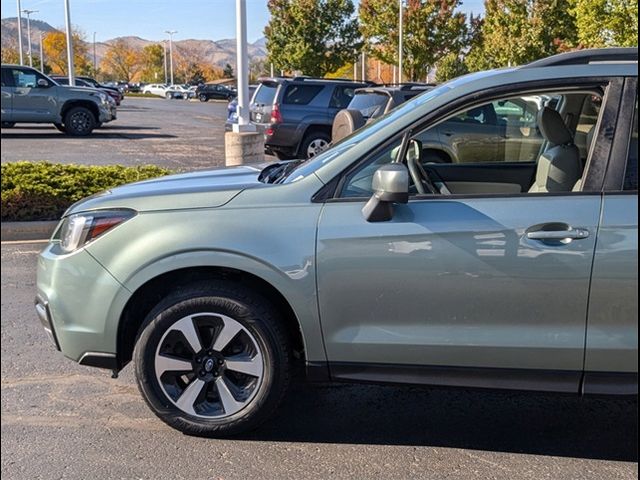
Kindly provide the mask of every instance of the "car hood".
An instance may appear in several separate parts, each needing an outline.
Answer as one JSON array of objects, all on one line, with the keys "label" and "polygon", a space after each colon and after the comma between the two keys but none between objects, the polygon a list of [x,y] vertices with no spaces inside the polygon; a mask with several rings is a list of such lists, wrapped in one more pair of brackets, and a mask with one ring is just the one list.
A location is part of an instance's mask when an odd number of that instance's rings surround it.
[{"label": "car hood", "polygon": [[249,166],[236,167],[172,175],[125,185],[94,195],[78,202],[68,209],[65,215],[96,209],[121,208],[129,208],[139,211],[152,211],[178,209],[211,208],[222,206],[227,203],[243,190],[249,188],[262,188],[270,186],[257,180],[262,168]]},{"label": "car hood", "polygon": [[68,96],[70,92],[77,95],[91,95],[104,94],[100,90],[92,87],[62,85],[59,86],[65,90],[65,96]]}]

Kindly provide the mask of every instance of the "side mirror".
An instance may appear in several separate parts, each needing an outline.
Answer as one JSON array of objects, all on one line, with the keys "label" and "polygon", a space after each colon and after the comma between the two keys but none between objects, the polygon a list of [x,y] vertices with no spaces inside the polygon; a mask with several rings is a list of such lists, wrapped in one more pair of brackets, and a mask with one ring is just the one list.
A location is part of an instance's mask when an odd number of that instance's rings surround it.
[{"label": "side mirror", "polygon": [[42,78],[37,80],[37,87],[40,88],[47,88],[50,86],[48,81],[46,79],[42,79]]},{"label": "side mirror", "polygon": [[366,221],[372,222],[389,221],[393,216],[393,203],[407,203],[409,198],[409,175],[406,167],[402,164],[396,163],[392,163],[380,167],[375,173],[373,177],[372,185],[374,193],[362,210],[363,215]]}]

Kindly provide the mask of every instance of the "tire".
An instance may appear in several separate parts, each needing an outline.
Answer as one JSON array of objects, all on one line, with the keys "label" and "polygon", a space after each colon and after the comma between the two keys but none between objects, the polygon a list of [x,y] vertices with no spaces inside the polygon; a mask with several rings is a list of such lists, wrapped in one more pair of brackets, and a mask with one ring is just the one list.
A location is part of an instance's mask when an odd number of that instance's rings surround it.
[{"label": "tire", "polygon": [[165,98],[170,100],[171,99],[173,98],[172,94],[168,92],[165,94]]},{"label": "tire", "polygon": [[65,128],[63,124],[59,123],[54,123],[55,128],[59,131],[63,133],[67,133]]},{"label": "tire", "polygon": [[331,140],[330,136],[326,133],[318,131],[312,131],[305,136],[299,150],[300,158],[309,159],[313,158],[329,146]]},{"label": "tire", "polygon": [[15,126],[15,122],[2,122],[1,124],[1,128],[13,128]]},{"label": "tire", "polygon": [[[268,418],[280,404],[290,381],[291,356],[287,338],[277,313],[268,301],[234,282],[209,281],[196,283],[177,290],[152,310],[145,320],[134,350],[135,371],[138,387],[147,404],[158,417],[170,426],[186,434],[210,437],[224,437],[241,433],[256,427]],[[252,373],[238,373],[241,369]]]},{"label": "tire", "polygon": [[200,94],[198,98],[199,98],[200,102],[208,102],[208,100],[209,100],[207,96],[203,94]]},{"label": "tire", "polygon": [[92,132],[96,124],[96,120],[92,112],[87,108],[79,106],[71,108],[65,115],[64,122],[65,133],[74,136],[87,136]]}]

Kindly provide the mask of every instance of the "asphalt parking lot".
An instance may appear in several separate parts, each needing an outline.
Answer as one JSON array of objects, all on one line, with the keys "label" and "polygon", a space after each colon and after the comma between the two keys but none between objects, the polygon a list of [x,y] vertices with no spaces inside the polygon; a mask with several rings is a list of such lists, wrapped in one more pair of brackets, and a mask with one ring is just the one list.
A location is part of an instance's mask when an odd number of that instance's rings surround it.
[{"label": "asphalt parking lot", "polygon": [[37,125],[19,124],[14,129],[2,129],[1,163],[24,160],[33,161],[45,160],[57,163],[67,163],[100,165],[115,164],[131,165],[152,164],[179,170],[205,169],[224,165],[224,125],[227,115],[227,102],[206,102],[129,97],[125,99],[118,109],[118,118],[98,129],[88,138],[75,138],[64,135],[48,124]]},{"label": "asphalt parking lot", "polygon": [[[118,379],[111,379],[108,372],[82,367],[62,357],[49,342],[34,314],[36,256],[42,243],[3,243],[1,250],[1,475],[10,479],[86,479],[90,478],[159,479],[404,479],[408,478],[571,479],[630,479],[638,477],[638,428],[637,399],[582,398],[536,394],[356,385],[303,385],[294,386],[278,414],[260,429],[239,439],[217,440],[187,437],[165,426],[146,407],[137,390],[131,367],[126,368]],[[224,156],[224,123],[227,103],[207,103],[128,98],[119,110],[119,119],[101,129],[89,138],[69,138],[48,125],[2,130],[2,162],[22,160],[45,160],[62,163],[139,165],[151,163],[185,171],[223,165]]]},{"label": "asphalt parking lot", "polygon": [[563,479],[630,479],[638,477],[638,430],[637,401],[530,394],[353,385],[294,387],[276,417],[257,431],[240,439],[217,440],[188,437],[168,428],[151,414],[138,394],[130,366],[114,381],[107,372],[79,366],[57,353],[41,329],[33,311],[36,255],[42,244],[3,244],[1,250],[2,272],[1,339],[2,479],[85,479],[89,478],[158,479],[284,479],[371,478],[400,479],[414,478]]}]

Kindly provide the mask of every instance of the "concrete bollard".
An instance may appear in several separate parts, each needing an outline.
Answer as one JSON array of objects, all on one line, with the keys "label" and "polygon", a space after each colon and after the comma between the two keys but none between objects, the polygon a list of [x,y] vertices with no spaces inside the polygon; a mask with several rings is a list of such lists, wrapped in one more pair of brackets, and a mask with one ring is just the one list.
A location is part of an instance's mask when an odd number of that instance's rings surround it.
[{"label": "concrete bollard", "polygon": [[226,166],[234,166],[247,164],[264,162],[265,155],[264,152],[264,135],[259,132],[232,132],[225,132],[225,148]]}]

